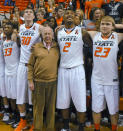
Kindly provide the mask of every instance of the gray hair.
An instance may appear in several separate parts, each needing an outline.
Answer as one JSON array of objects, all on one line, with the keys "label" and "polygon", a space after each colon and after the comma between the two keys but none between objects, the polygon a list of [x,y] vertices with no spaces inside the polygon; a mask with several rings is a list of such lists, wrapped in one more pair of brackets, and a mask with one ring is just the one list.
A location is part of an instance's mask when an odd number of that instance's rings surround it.
[{"label": "gray hair", "polygon": [[54,40],[54,33],[52,28],[48,26],[44,27],[43,26],[43,30],[41,36],[42,34],[42,38],[43,38],[44,32],[47,30],[51,31],[52,36]]}]

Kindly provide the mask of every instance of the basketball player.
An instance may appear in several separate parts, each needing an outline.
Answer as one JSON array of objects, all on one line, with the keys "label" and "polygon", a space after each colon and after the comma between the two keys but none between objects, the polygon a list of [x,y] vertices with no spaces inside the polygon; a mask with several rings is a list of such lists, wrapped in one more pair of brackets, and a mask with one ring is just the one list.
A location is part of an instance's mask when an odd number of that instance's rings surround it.
[{"label": "basketball player", "polygon": [[[3,51],[2,51],[3,46],[2,45],[3,44],[2,38],[1,37],[2,32],[0,32],[0,96],[2,96],[5,97],[6,95],[4,93],[2,93],[3,89],[2,89],[4,86],[2,83],[4,80],[1,79],[3,78],[4,75],[4,58],[3,58]],[[2,95],[3,94],[3,95]]]},{"label": "basketball player", "polygon": [[19,57],[20,51],[19,46],[17,44],[17,39],[13,40],[15,41],[12,40],[13,30],[13,26],[11,22],[8,23],[7,22],[4,28],[4,32],[6,37],[6,39],[3,43],[3,49],[5,64],[5,83],[7,98],[10,99],[11,106],[12,112],[13,116],[12,114],[12,119],[6,122],[9,124],[12,124],[15,120],[15,114],[17,118],[16,109],[16,98],[17,92],[16,94],[17,84],[17,72],[20,56]]},{"label": "basketball player", "polygon": [[[5,39],[5,35],[3,31],[2,30],[0,37],[0,48],[1,52],[0,53],[0,70],[1,74],[0,77],[0,81],[1,95],[3,97],[4,111],[3,121],[5,122],[9,120],[9,105],[8,100],[6,96],[5,80],[5,62],[4,64],[5,60],[4,62],[3,49],[3,42]],[[3,19],[2,24],[3,29],[8,21],[8,19]]]},{"label": "basketball player", "polygon": [[40,42],[41,41],[40,36],[40,31],[42,30],[42,26],[38,24],[34,23],[33,22],[34,17],[35,19],[34,12],[31,8],[26,8],[24,12],[24,18],[25,24],[24,24],[20,26],[20,30],[19,34],[21,43],[20,63],[19,64],[17,78],[17,102],[20,113],[20,118],[21,116],[20,122],[18,126],[15,130],[16,131],[20,131],[25,128],[27,124],[25,118],[26,115],[25,104],[27,101],[27,91],[28,93],[28,98],[30,106],[32,104],[31,99],[31,92],[29,88],[26,87],[28,86],[27,79],[27,64],[30,57],[31,52],[30,51],[31,47],[36,43]]},{"label": "basketball player", "polygon": [[[6,105],[8,108],[8,103],[6,97],[5,83],[5,67],[4,69],[5,66],[3,54],[3,41],[1,37],[1,33],[0,36],[0,95],[3,99],[4,103],[3,101],[4,107],[5,109]],[[5,121],[9,119],[8,114],[4,115],[6,114],[4,113],[3,121]]]},{"label": "basketball player", "polygon": [[87,32],[81,29],[81,27],[75,26],[74,21],[75,14],[73,10],[67,9],[64,16],[65,27],[59,30],[57,35],[58,45],[59,43],[60,52],[61,56],[59,69],[58,72],[58,78],[57,97],[57,103],[56,105],[58,109],[62,109],[62,113],[64,126],[62,130],[60,131],[69,131],[69,109],[70,103],[71,97],[77,111],[78,118],[79,124],[79,131],[84,131],[84,126],[86,107],[86,92],[85,77],[85,73],[83,65],[84,64],[83,59],[83,46],[85,42],[89,45],[90,44],[92,44],[92,42]]},{"label": "basketball player", "polygon": [[[92,104],[93,116],[95,127],[95,131],[100,131],[100,127],[101,113],[105,108],[105,104],[107,103],[108,109],[110,114],[112,127],[112,131],[116,131],[117,129],[118,116],[119,106],[119,86],[118,71],[117,56],[119,48],[118,49],[118,44],[123,38],[123,34],[119,34],[113,31],[115,27],[115,23],[112,17],[108,16],[104,16],[101,20],[100,25],[100,32],[89,32],[93,39],[93,66],[91,82],[92,94]],[[119,46],[122,47],[123,47],[123,45]]]}]

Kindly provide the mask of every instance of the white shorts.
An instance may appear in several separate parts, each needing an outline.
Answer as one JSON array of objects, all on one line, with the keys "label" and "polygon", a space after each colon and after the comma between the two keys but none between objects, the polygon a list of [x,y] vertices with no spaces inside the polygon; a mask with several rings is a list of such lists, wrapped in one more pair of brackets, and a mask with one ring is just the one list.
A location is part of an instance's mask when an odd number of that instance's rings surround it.
[{"label": "white shorts", "polygon": [[18,68],[17,79],[17,99],[16,103],[18,104],[22,104],[27,103],[32,104],[31,91],[32,90],[28,89],[28,85],[27,74],[27,68],[28,70],[27,66],[24,65],[26,64],[20,63]]},{"label": "white shorts", "polygon": [[86,92],[85,77],[85,73],[83,65],[82,65],[69,69],[59,68],[58,73],[58,79],[57,96],[57,100],[56,107],[59,109],[65,109],[69,108],[70,104],[71,97],[72,99],[74,104],[77,111],[80,112],[86,112]]},{"label": "white shorts", "polygon": [[8,96],[6,94],[5,81],[5,76],[0,76],[0,96],[4,97]]},{"label": "white shorts", "polygon": [[106,105],[106,102],[109,110],[110,115],[112,115],[116,114],[119,110],[119,86],[117,85],[102,85],[95,83],[92,79],[91,83],[92,93],[92,110],[97,113],[99,113],[105,109]]},{"label": "white shorts", "polygon": [[16,99],[17,95],[17,75],[16,74],[11,76],[9,75],[5,75],[5,84],[6,90],[7,98],[14,99]]}]

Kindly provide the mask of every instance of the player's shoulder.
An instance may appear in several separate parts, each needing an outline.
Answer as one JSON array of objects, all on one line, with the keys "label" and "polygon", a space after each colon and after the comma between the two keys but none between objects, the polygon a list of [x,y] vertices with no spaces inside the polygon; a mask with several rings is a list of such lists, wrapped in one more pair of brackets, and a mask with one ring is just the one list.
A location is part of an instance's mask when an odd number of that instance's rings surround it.
[{"label": "player's shoulder", "polygon": [[40,24],[36,23],[34,23],[34,26],[38,26],[39,28]]},{"label": "player's shoulder", "polygon": [[25,24],[21,24],[23,25],[20,25],[19,30],[19,32],[25,29]]},{"label": "player's shoulder", "polygon": [[40,24],[36,23],[34,23],[33,26],[37,27],[35,28],[40,28],[42,26]]},{"label": "player's shoulder", "polygon": [[120,33],[118,33],[114,31],[113,30],[112,35],[118,35]]},{"label": "player's shoulder", "polygon": [[64,33],[65,29],[65,27],[61,27],[63,28],[59,28],[56,32],[57,32],[57,35],[62,34]]},{"label": "player's shoulder", "polygon": [[22,28],[25,28],[25,24],[21,24],[20,26],[20,30]]}]

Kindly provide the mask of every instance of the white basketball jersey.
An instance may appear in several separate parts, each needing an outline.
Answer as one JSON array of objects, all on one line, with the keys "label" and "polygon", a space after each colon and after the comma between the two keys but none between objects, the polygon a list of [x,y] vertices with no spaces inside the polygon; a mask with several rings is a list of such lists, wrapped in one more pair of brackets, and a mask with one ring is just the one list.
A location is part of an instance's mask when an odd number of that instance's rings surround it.
[{"label": "white basketball jersey", "polygon": [[4,74],[4,66],[5,66],[3,52],[3,42],[1,38],[1,34],[0,36],[0,76],[3,76]]},{"label": "white basketball jersey", "polygon": [[68,34],[65,30],[65,28],[61,29],[58,33],[58,45],[59,43],[61,57],[60,58],[60,67],[65,68],[70,68],[78,66],[84,63],[83,60],[83,45],[82,34],[81,27],[76,26],[71,32],[71,33]]},{"label": "white basketball jersey", "polygon": [[21,49],[20,62],[24,63],[28,63],[28,61],[30,57],[31,52],[30,50],[33,44],[34,45],[36,43],[40,42],[41,40],[39,32],[39,26],[41,25],[34,23],[32,27],[28,29],[24,26],[26,25],[24,24],[20,26],[20,30],[19,34],[21,41]]},{"label": "white basketball jersey", "polygon": [[5,40],[3,43],[3,48],[5,63],[5,74],[8,75],[13,75],[17,73],[18,66],[20,57],[20,51],[19,47],[18,47],[16,42],[9,40]]},{"label": "white basketball jersey", "polygon": [[94,38],[93,43],[93,63],[92,80],[93,80],[97,83],[99,84],[106,85],[118,85],[118,70],[117,57],[118,49],[119,51],[118,44],[118,37],[116,33],[112,33],[110,37],[108,39],[104,40],[102,37],[100,31],[99,34],[98,32]]}]

